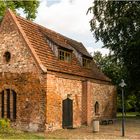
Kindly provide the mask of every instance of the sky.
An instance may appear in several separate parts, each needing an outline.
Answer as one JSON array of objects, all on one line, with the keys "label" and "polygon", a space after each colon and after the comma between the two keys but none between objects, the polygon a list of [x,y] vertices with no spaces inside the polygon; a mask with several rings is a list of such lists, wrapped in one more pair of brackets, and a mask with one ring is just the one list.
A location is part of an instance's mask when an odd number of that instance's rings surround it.
[{"label": "sky", "polygon": [[108,53],[108,50],[104,48],[105,49],[101,48],[102,44],[103,43],[99,42],[96,43],[94,38],[90,30],[90,26],[89,22],[90,20],[93,16],[92,14],[88,14],[88,16],[86,13],[89,7],[92,5],[93,1],[94,0],[41,0],[40,6],[39,6],[38,10],[37,17],[35,20],[35,22],[48,28],[60,33],[64,35],[80,42],[82,42],[89,52],[89,53],[93,54],[94,51],[101,51],[103,55]]}]

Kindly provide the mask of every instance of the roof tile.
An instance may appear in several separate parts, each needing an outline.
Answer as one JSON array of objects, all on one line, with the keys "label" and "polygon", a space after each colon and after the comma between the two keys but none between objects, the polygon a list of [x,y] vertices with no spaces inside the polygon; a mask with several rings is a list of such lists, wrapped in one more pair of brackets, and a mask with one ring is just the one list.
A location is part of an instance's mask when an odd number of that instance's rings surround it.
[{"label": "roof tile", "polygon": [[95,63],[93,61],[93,65],[92,69],[88,69],[81,66],[80,63],[74,54],[72,52],[72,61],[73,62],[69,63],[59,60],[58,59],[53,52],[46,40],[48,38],[59,46],[69,49],[73,48],[83,55],[92,58],[85,48],[82,43],[78,42],[53,31],[37,24],[27,20],[19,16],[15,16],[18,23],[24,32],[29,41],[31,45],[30,47],[32,48],[40,60],[43,65],[47,68],[47,70],[60,72],[85,77],[106,81],[110,81],[110,79],[103,74],[97,67]]}]

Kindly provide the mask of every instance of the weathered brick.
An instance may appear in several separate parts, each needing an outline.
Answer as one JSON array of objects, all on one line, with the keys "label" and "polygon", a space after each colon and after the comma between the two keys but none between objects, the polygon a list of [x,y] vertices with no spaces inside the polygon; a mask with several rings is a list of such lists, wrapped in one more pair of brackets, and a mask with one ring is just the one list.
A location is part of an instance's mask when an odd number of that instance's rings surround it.
[{"label": "weathered brick", "polygon": [[[0,88],[0,92],[6,89],[10,89],[14,90],[17,94],[17,118],[15,123],[14,121],[14,126],[15,126],[21,129],[28,130],[37,130],[35,131],[44,130],[45,128],[45,124],[46,98],[46,84],[45,80],[46,81],[45,77],[47,76],[41,74],[26,44],[18,31],[17,27],[13,24],[11,25],[12,22],[10,17],[6,17],[3,26],[1,27],[0,36]],[[11,59],[9,63],[6,63],[4,59],[4,53],[7,51],[11,53]],[[28,107],[26,108],[27,103]]]},{"label": "weathered brick", "polygon": [[[98,101],[99,103],[99,117],[104,118],[102,117],[110,118],[115,117],[116,113],[116,90],[114,86],[108,81],[96,80],[92,78],[88,78],[83,76],[63,73],[65,71],[53,71],[48,69],[47,73],[43,73],[38,65],[36,60],[27,43],[24,39],[24,37],[20,32],[18,28],[11,17],[7,14],[2,23],[0,29],[0,93],[6,89],[14,90],[17,94],[17,111],[16,118],[15,122],[12,122],[12,126],[21,129],[28,131],[44,131],[53,130],[62,128],[63,105],[62,104],[64,99],[70,98],[73,102],[73,127],[79,127],[83,124],[91,124],[93,119],[97,117],[95,114],[95,102]],[[9,62],[6,62],[4,55],[7,51],[11,53],[11,58]],[[7,114],[6,107],[7,103],[5,102],[5,118]],[[75,73],[80,72],[79,69],[75,69]],[[5,101],[7,97],[5,95]],[[11,106],[11,114],[12,112],[12,108]],[[12,97],[10,100],[12,101]]]}]

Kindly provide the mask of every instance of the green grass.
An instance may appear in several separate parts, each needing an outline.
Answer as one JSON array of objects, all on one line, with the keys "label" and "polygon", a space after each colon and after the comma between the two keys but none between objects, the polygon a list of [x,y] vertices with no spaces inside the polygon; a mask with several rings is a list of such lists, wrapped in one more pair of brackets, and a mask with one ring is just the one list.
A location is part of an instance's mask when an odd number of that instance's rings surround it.
[{"label": "green grass", "polygon": [[43,135],[39,135],[39,133],[24,132],[23,131],[15,130],[11,128],[9,128],[6,130],[0,129],[0,139],[45,139],[45,136]]},{"label": "green grass", "polygon": [[[140,117],[140,113],[138,112],[126,112],[126,113],[125,117],[129,118],[130,117]],[[120,112],[118,112],[117,115],[118,119],[120,117],[122,117],[122,113]]]}]

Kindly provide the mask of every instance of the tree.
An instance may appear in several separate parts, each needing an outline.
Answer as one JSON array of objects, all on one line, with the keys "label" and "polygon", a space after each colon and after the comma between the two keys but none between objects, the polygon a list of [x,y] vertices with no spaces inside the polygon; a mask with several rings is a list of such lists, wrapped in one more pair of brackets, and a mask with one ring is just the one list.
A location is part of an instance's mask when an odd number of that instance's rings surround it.
[{"label": "tree", "polygon": [[39,5],[39,1],[35,0],[26,1],[24,0],[12,0],[8,1],[10,0],[5,1],[7,0],[4,0],[0,1],[0,15],[2,18],[7,7],[8,8],[9,8],[13,10],[14,11],[18,9],[22,9],[26,15],[26,18],[31,20],[35,19],[37,11],[37,9]]},{"label": "tree", "polygon": [[[122,106],[121,99],[121,90],[119,86],[118,86],[122,78],[124,78],[126,82],[127,80],[127,73],[126,69],[123,64],[124,63],[119,60],[116,60],[115,56],[113,54],[109,53],[108,55],[102,56],[102,54],[99,51],[95,52],[94,51],[93,59],[97,65],[99,69],[101,69],[104,73],[107,76],[111,79],[113,84],[117,86],[118,93],[117,96],[117,110],[120,111],[121,111]],[[129,91],[128,87],[126,87],[125,92],[125,110],[128,111],[135,111],[139,109],[135,106],[140,102],[138,100],[137,102],[136,96],[130,92]]]},{"label": "tree", "polygon": [[120,82],[123,77],[126,80],[127,79],[126,74],[127,76],[126,71],[126,70],[124,66],[123,67],[123,62],[119,61],[121,60],[116,59],[114,55],[110,53],[108,55],[102,56],[102,54],[98,51],[96,52],[94,52],[93,59],[99,68],[100,69],[104,72],[103,73],[111,79],[114,85],[119,85]]},{"label": "tree", "polygon": [[130,90],[139,94],[140,88],[140,17],[139,19],[140,11],[140,2],[138,1],[113,1],[106,0],[108,1],[95,0],[92,7],[90,7],[88,11],[92,13],[94,15],[90,22],[91,28],[91,30],[97,41],[100,40],[104,43],[104,47],[106,47],[110,49],[114,54],[117,60],[118,59],[124,63],[122,64],[126,67],[127,73],[127,84],[130,88]]}]

